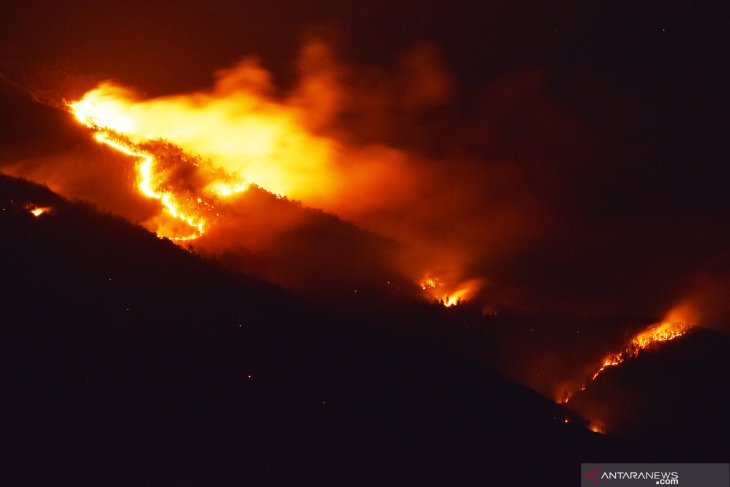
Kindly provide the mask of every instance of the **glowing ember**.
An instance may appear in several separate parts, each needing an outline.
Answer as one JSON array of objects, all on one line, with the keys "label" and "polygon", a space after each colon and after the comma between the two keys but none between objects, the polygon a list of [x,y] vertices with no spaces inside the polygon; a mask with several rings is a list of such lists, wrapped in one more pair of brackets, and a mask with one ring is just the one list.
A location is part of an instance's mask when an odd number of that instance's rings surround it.
[{"label": "glowing ember", "polygon": [[[590,381],[595,381],[606,369],[619,365],[628,359],[638,356],[641,351],[661,343],[673,340],[686,334],[694,325],[687,318],[687,308],[674,308],[664,320],[651,326],[634,336],[622,351],[610,354],[604,358],[601,365],[592,375]],[[563,396],[559,398],[558,403],[567,404],[576,392],[583,391],[587,388],[587,383],[574,390],[565,392]]]}]

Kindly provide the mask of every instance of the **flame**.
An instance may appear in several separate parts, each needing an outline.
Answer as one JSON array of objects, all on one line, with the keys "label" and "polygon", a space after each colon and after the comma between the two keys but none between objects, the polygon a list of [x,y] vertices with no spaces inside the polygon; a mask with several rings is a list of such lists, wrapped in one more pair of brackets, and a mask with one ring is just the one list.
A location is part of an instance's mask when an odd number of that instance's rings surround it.
[{"label": "flame", "polygon": [[481,280],[475,279],[465,281],[453,287],[446,285],[440,278],[427,274],[424,278],[420,280],[419,285],[424,292],[433,300],[441,304],[445,307],[454,307],[472,299],[481,286]]},{"label": "flame", "polygon": [[207,188],[210,191],[219,195],[223,197],[228,197],[246,191],[251,185],[248,183],[238,183],[232,184],[219,181],[215,181],[209,184]]},{"label": "flame", "polygon": [[592,375],[591,380],[594,380],[609,367],[617,366],[630,358],[635,357],[643,350],[653,345],[663,342],[669,341],[684,335],[692,325],[684,322],[674,321],[664,321],[651,326],[634,337],[623,351],[609,355],[604,360],[600,368]]},{"label": "flame", "polygon": [[[157,97],[144,97],[114,82],[103,82],[67,106],[77,120],[92,130],[97,141],[136,160],[136,192],[160,203],[160,216],[147,223],[158,235],[177,240],[190,240],[205,235],[196,248],[216,251],[223,247],[247,247],[232,241],[247,232],[263,234],[249,240],[266,241],[267,229],[234,220],[243,218],[240,195],[253,185],[280,197],[335,214],[367,230],[402,241],[410,248],[404,251],[425,257],[397,256],[399,271],[415,280],[430,264],[433,254],[443,265],[442,238],[429,246],[421,221],[433,218],[414,196],[429,191],[440,172],[434,165],[418,164],[424,157],[369,136],[362,139],[349,131],[346,121],[353,107],[369,113],[369,102],[361,107],[355,96],[359,86],[349,87],[349,76],[339,75],[338,62],[329,59],[328,50],[317,43],[306,48],[301,61],[302,79],[290,92],[275,89],[270,74],[250,59],[216,73],[216,81],[210,89]],[[464,282],[456,269],[449,269],[448,280],[439,286],[434,280],[429,297],[450,308],[474,298],[479,286],[475,281]],[[183,154],[173,161],[157,148],[167,143]],[[391,224],[401,209],[408,209],[409,219],[404,225]],[[466,250],[449,242],[449,253],[466,254]],[[434,80],[418,77],[409,82],[417,86]],[[282,216],[282,224],[293,225],[294,217]],[[460,213],[443,204],[445,214]],[[195,159],[197,168],[189,170],[189,158]],[[377,97],[392,96],[388,89]],[[438,177],[438,189],[444,182]],[[280,222],[272,218],[272,227]],[[447,235],[444,240],[458,239]]]},{"label": "flame", "polygon": [[439,286],[440,284],[437,278],[426,277],[420,282],[420,286],[422,290],[433,289]]},{"label": "flame", "polygon": [[[594,381],[608,368],[617,366],[629,359],[638,356],[644,350],[664,342],[670,341],[685,335],[691,328],[695,326],[691,318],[692,314],[688,306],[680,306],[671,310],[663,320],[652,325],[635,335],[621,351],[609,354],[602,361],[601,366],[591,375],[590,382]],[[576,392],[584,391],[589,384],[585,383],[575,390],[564,392],[562,396],[558,398],[558,403],[567,404]]]},{"label": "flame", "polygon": [[446,308],[458,305],[467,300],[470,295],[471,295],[472,291],[470,288],[462,288],[457,290],[450,294],[444,295],[441,300],[441,302]]},{"label": "flame", "polygon": [[[295,103],[277,101],[268,96],[259,71],[249,64],[244,63],[223,74],[211,91],[142,100],[129,90],[108,82],[102,83],[68,106],[78,121],[92,130],[97,141],[136,160],[137,190],[142,196],[160,201],[163,213],[185,227],[185,232],[157,220],[156,234],[180,241],[191,240],[202,236],[214,223],[209,216],[213,200],[219,205],[233,204],[237,195],[255,185],[281,197],[300,199],[327,209],[358,206],[357,200],[368,200],[372,188],[382,188],[383,181],[392,180],[398,167],[399,153],[393,150],[369,148],[362,152],[347,152],[350,166],[335,157],[343,158],[346,147],[333,139],[315,134],[307,128],[305,111]],[[448,282],[436,277],[429,277],[420,284],[429,297],[447,307],[454,307],[473,298],[480,285],[477,279],[460,283],[451,273]],[[195,182],[170,181],[153,144],[170,143],[206,167],[197,169]]]},{"label": "flame", "polygon": [[594,421],[592,421],[588,423],[588,429],[595,433],[601,434],[605,434],[606,432],[605,426],[600,422]]},{"label": "flame", "polygon": [[102,83],[69,105],[77,119],[86,125],[124,136],[134,147],[152,140],[167,139],[187,153],[203,156],[224,176],[208,185],[206,189],[218,196],[227,197],[243,191],[252,183],[276,194],[282,194],[298,199],[325,192],[333,186],[332,158],[336,149],[332,140],[314,135],[304,128],[304,115],[294,107],[273,101],[263,93],[266,88],[250,85],[250,76],[261,76],[252,65],[244,63],[232,69],[210,92],[171,96],[141,100],[131,91],[109,82]]},{"label": "flame", "polygon": [[137,166],[137,188],[146,197],[159,200],[166,212],[174,218],[181,221],[192,229],[193,233],[185,235],[164,235],[173,240],[182,241],[193,240],[203,235],[205,228],[205,221],[201,216],[184,212],[174,193],[170,191],[163,191],[156,182],[155,165],[155,159],[152,154],[137,147],[118,136],[114,139],[109,133],[97,132],[94,138],[99,142],[127,155],[138,158],[139,162]]},{"label": "flame", "polygon": [[[189,232],[181,234],[177,232],[165,234],[160,224],[157,230],[158,235],[167,237],[177,241],[186,241],[195,239],[204,234],[206,222],[204,217],[192,210],[183,209],[183,205],[176,194],[170,190],[163,190],[159,182],[160,178],[156,170],[156,160],[153,154],[130,141],[121,131],[130,131],[133,125],[130,119],[120,114],[120,102],[103,97],[98,99],[84,97],[82,100],[69,104],[70,110],[79,121],[94,131],[95,140],[124,154],[138,159],[137,169],[137,190],[146,197],[159,200],[166,213],[174,219],[180,221],[189,228]],[[198,203],[203,202],[198,198]]]},{"label": "flame", "polygon": [[52,207],[38,207],[33,205],[29,205],[28,204],[27,209],[33,216],[37,218],[52,211]]},{"label": "flame", "polygon": [[[264,95],[265,88],[251,84],[251,79],[264,76],[254,66],[245,62],[223,75],[213,91],[141,100],[131,91],[109,82],[102,83],[67,106],[77,120],[94,131],[95,140],[137,160],[137,190],[146,197],[159,200],[165,213],[173,219],[187,227],[187,231],[166,228],[158,221],[157,234],[176,240],[190,240],[203,236],[210,222],[204,216],[209,199],[231,199],[254,184],[278,195],[299,198],[316,194],[325,199],[332,190],[334,175],[331,169],[334,141],[311,134],[304,126],[301,113],[294,107],[273,101]],[[183,152],[204,158],[207,169],[204,185],[196,184],[194,198],[202,207],[189,204],[177,185],[166,181],[154,153],[145,147],[155,141],[168,141]]]}]

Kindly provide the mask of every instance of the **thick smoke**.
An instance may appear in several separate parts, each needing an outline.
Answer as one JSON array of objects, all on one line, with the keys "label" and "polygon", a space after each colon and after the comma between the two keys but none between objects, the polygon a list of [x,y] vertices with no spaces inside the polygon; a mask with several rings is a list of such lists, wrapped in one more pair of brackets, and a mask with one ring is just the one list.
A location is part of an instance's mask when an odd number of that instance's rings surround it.
[{"label": "thick smoke", "polygon": [[[287,241],[289,260],[317,262],[274,272],[281,283],[320,279],[338,285],[322,276],[348,274],[340,265],[349,261],[360,282],[367,271],[355,271],[350,250],[342,250],[336,265],[317,255],[316,245],[297,257],[294,242],[314,226],[324,253],[329,253],[325,228],[339,226],[304,207],[324,210],[384,238],[370,256],[366,247],[338,233],[336,248],[358,247],[358,262],[370,260],[373,276],[405,279],[415,284],[426,275],[436,277],[449,292],[468,282],[473,299],[485,309],[509,309],[588,316],[615,314],[657,318],[683,299],[719,301],[710,297],[725,287],[713,261],[726,243],[726,233],[718,229],[704,242],[690,237],[697,226],[689,215],[669,219],[653,207],[622,206],[621,191],[631,203],[638,200],[634,185],[619,168],[603,169],[605,141],[550,94],[549,76],[537,67],[525,67],[497,77],[475,92],[460,92],[436,46],[419,45],[399,57],[391,69],[351,66],[340,61],[332,44],[314,38],[305,44],[297,61],[298,80],[290,89],[280,90],[258,60],[250,57],[216,73],[213,88],[203,91],[148,98],[115,84],[101,84],[99,96],[120,100],[121,128],[136,144],[162,138],[183,150],[179,168],[166,170],[166,185],[190,195],[209,196],[219,182],[249,182],[302,205],[276,204],[258,212],[247,203],[257,197],[244,194],[211,198],[216,208],[208,234],[193,244],[197,249],[214,254],[270,254],[264,262],[276,262],[275,248]],[[81,139],[79,129],[63,129],[74,134],[72,146],[52,147],[53,157],[37,147],[8,156],[3,171],[41,181],[65,195],[89,200],[104,208],[153,225],[155,204],[130,193],[135,177],[131,160]],[[265,276],[265,263],[254,266]]]}]

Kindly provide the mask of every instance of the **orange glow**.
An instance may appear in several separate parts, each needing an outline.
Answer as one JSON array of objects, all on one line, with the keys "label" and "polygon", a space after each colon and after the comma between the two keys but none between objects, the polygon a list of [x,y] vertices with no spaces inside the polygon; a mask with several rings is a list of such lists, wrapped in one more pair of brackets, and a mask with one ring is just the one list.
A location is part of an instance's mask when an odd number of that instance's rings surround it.
[{"label": "orange glow", "polygon": [[218,181],[215,181],[207,186],[208,191],[216,194],[222,197],[228,197],[246,191],[251,185],[247,183],[241,183],[231,184]]},{"label": "orange glow", "polygon": [[[173,218],[182,222],[191,229],[193,233],[180,234],[180,233],[164,235],[158,227],[158,235],[167,237],[172,240],[181,241],[193,240],[203,235],[205,227],[205,221],[203,217],[192,212],[183,210],[174,193],[162,190],[157,183],[157,176],[155,172],[155,159],[152,154],[137,147],[120,136],[113,136],[111,131],[97,131],[94,136],[97,141],[131,157],[139,159],[137,166],[137,188],[146,197],[159,200],[167,213]],[[99,130],[93,123],[91,127]],[[73,104],[71,110],[75,110]],[[78,114],[79,120],[83,120]]]},{"label": "orange glow", "polygon": [[589,429],[595,433],[601,434],[605,434],[606,432],[605,427],[599,422],[589,422],[588,426],[588,430]]},{"label": "orange glow", "polygon": [[52,211],[52,207],[39,207],[31,205],[30,204],[27,208],[30,213],[35,217],[39,217]]},{"label": "orange glow", "polygon": [[[159,200],[167,221],[155,221],[152,226],[158,235],[181,241],[196,239],[204,234],[211,222],[205,215],[212,207],[212,201],[231,199],[255,185],[275,194],[293,198],[307,198],[316,203],[329,201],[338,189],[346,194],[339,185],[348,180],[335,172],[333,161],[336,145],[332,139],[313,135],[304,126],[304,116],[296,106],[274,101],[266,95],[264,72],[250,63],[244,62],[221,75],[215,89],[205,92],[141,100],[131,91],[109,82],[102,83],[79,99],[69,104],[69,108],[78,121],[92,129],[96,140],[124,154],[137,159],[137,190],[146,197]],[[188,158],[202,161],[203,168],[196,164],[195,177],[182,184],[162,171],[160,156],[150,149],[151,144],[165,144],[169,142],[185,154],[176,165],[189,167]]]},{"label": "orange glow", "polygon": [[617,366],[626,360],[636,356],[643,350],[658,343],[669,341],[682,336],[687,332],[692,325],[686,322],[674,321],[664,321],[653,325],[633,337],[630,342],[623,351],[609,355],[603,361],[602,365],[593,375],[591,380],[595,380],[603,371],[609,367]]},{"label": "orange glow", "polygon": [[[159,214],[150,219],[146,204],[132,218],[148,218],[144,224],[159,235],[181,241],[202,237],[196,244],[196,249],[216,252],[224,249],[259,248],[299,222],[301,217],[282,212],[269,219],[240,210],[255,199],[249,188],[259,188],[297,204],[331,213],[364,229],[405,243],[400,255],[393,258],[395,271],[414,281],[438,259],[441,281],[434,280],[425,296],[450,308],[475,298],[481,284],[476,280],[464,282],[464,259],[469,250],[457,230],[445,232],[434,239],[427,232],[432,220],[463,218],[464,213],[452,201],[452,193],[439,168],[422,155],[381,141],[377,135],[361,137],[350,129],[349,115],[351,110],[370,112],[370,102],[361,106],[359,84],[353,86],[325,45],[315,42],[305,48],[301,61],[301,81],[289,91],[278,90],[272,83],[272,76],[250,58],[216,73],[212,88],[167,96],[145,97],[114,82],[102,82],[69,105],[69,109],[78,121],[92,130],[97,141],[135,160],[136,179],[134,192],[160,203]],[[411,108],[414,113],[446,96],[447,85],[435,82],[436,66],[407,81],[423,89]],[[372,94],[384,100],[391,96],[390,89]],[[434,196],[427,206],[423,206],[422,193]],[[371,124],[367,116],[361,123]],[[431,63],[427,58],[416,63]],[[351,123],[360,124],[359,116]]]},{"label": "orange glow", "polygon": [[418,284],[430,299],[439,303],[446,307],[454,307],[472,299],[481,286],[481,280],[475,279],[465,281],[455,286],[448,286],[439,278],[427,274]]},{"label": "orange glow", "polygon": [[429,277],[425,277],[420,283],[420,287],[424,290],[431,289],[435,288],[440,285],[437,279]]},{"label": "orange glow", "polygon": [[[607,369],[618,365],[631,358],[638,356],[641,351],[664,342],[670,341],[685,335],[694,325],[691,310],[686,306],[680,306],[671,310],[663,320],[650,326],[633,337],[623,350],[608,355],[603,359],[601,364],[591,376],[590,381],[594,381]],[[558,403],[564,404],[568,403],[575,393],[586,389],[588,384],[583,384],[579,387],[571,391],[565,391],[562,396],[557,399]]]},{"label": "orange glow", "polygon": [[214,179],[205,189],[218,196],[230,196],[245,190],[252,183],[274,193],[300,199],[319,193],[327,193],[334,185],[334,175],[331,168],[335,145],[330,139],[316,136],[305,129],[303,123],[304,115],[294,107],[275,102],[264,94],[265,88],[250,85],[250,79],[258,68],[244,63],[235,68],[210,92],[181,95],[141,100],[131,91],[107,82],[88,92],[79,100],[70,104],[71,109],[78,120],[90,127],[124,136],[133,147],[154,140],[168,140],[187,153],[201,156],[223,175],[222,180]]},{"label": "orange glow", "polygon": [[[143,196],[160,202],[161,214],[147,224],[159,235],[178,241],[192,240],[201,237],[215,224],[232,225],[220,215],[236,205],[236,197],[254,185],[281,197],[299,200],[326,210],[334,210],[346,218],[354,216],[350,213],[381,207],[383,195],[403,194],[411,179],[403,169],[405,162],[400,151],[381,145],[352,148],[331,137],[316,134],[308,127],[312,115],[296,99],[279,101],[271,96],[267,73],[250,62],[244,62],[219,74],[217,84],[209,91],[147,99],[142,99],[129,90],[109,82],[102,83],[68,107],[78,121],[92,130],[97,141],[136,160],[136,190]],[[459,283],[452,272],[448,283],[435,277],[421,284],[428,298],[448,307],[454,307],[473,298],[479,286],[477,280]],[[211,232],[212,238],[220,238],[221,233]],[[199,245],[211,245],[210,238]],[[173,158],[166,152],[172,146]],[[397,192],[392,186],[397,179]]]}]

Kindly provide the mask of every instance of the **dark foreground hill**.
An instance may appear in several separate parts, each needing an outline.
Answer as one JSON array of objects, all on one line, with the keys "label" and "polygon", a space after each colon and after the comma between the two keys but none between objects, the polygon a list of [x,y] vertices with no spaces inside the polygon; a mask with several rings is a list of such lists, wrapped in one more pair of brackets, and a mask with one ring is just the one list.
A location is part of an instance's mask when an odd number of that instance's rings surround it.
[{"label": "dark foreground hill", "polygon": [[[0,256],[3,271],[1,323],[3,403],[3,485],[535,485],[568,485],[574,482],[580,460],[610,459],[628,450],[575,424],[564,425],[561,410],[545,399],[491,371],[395,331],[387,316],[336,318],[301,302],[275,287],[225,271],[125,221],[64,200],[44,188],[4,176],[0,180]],[[35,218],[29,211],[30,205],[52,207],[51,212]]]},{"label": "dark foreground hill", "polygon": [[[730,390],[726,386],[730,381],[730,337],[718,323],[713,329],[701,326],[690,329],[686,335],[667,342],[656,343],[615,367],[608,367],[593,381],[589,380],[606,357],[623,349],[632,337],[661,317],[627,317],[617,316],[586,318],[576,316],[503,314],[497,317],[489,317],[488,339],[496,344],[487,356],[495,360],[496,366],[518,382],[532,387],[550,397],[560,397],[561,391],[570,390],[575,392],[567,406],[585,419],[612,436],[637,447],[638,454],[632,457],[627,453],[626,458],[635,461],[653,459],[690,462],[726,461],[730,456],[727,434],[730,429]],[[583,383],[588,387],[583,391],[577,390]]]},{"label": "dark foreground hill", "polygon": [[[609,368],[583,392],[575,395],[570,406],[587,417],[594,415],[607,423],[611,432],[633,442],[651,438],[655,453],[661,452],[667,457],[679,461],[726,461],[730,454],[730,446],[727,435],[730,430],[730,390],[727,386],[730,379],[730,338],[725,334],[715,330],[700,328],[690,331],[686,336],[645,351],[617,367]],[[692,445],[691,450],[683,445]]]}]

